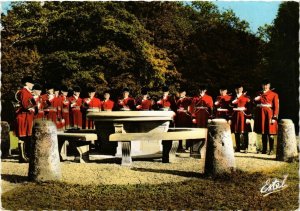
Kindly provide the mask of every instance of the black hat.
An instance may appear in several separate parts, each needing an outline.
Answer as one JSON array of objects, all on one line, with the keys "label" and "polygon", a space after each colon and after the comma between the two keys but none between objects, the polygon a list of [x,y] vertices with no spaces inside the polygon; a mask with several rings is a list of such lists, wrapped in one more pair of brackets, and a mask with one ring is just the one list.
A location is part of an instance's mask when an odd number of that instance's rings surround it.
[{"label": "black hat", "polygon": [[111,91],[108,89],[104,91],[103,94],[107,94],[106,93],[110,94]]},{"label": "black hat", "polygon": [[206,90],[207,88],[208,87],[204,84],[200,84],[202,85],[199,85],[199,91],[202,90]]},{"label": "black hat", "polygon": [[244,86],[241,85],[243,84],[235,84],[234,88],[236,89]]},{"label": "black hat", "polygon": [[168,92],[169,91],[169,87],[167,86],[163,86],[162,91],[164,92]]},{"label": "black hat", "polygon": [[50,83],[47,83],[45,86],[45,87],[47,90],[54,89],[54,85]]},{"label": "black hat", "polygon": [[271,82],[267,79],[263,79],[262,84],[263,85],[271,84]]},{"label": "black hat", "polygon": [[96,91],[95,87],[90,86],[90,87],[87,88],[87,90],[90,94],[90,92],[95,92]]},{"label": "black hat", "polygon": [[179,93],[186,92],[187,88],[186,90],[186,87],[182,86],[181,88],[180,86]]},{"label": "black hat", "polygon": [[129,92],[129,88],[125,87],[126,88],[123,88],[122,92]]},{"label": "black hat", "polygon": [[54,85],[53,89],[54,87],[54,91],[59,91],[60,89],[61,88],[57,85]]},{"label": "black hat", "polygon": [[33,88],[31,89],[34,90],[42,90],[42,88],[40,84],[34,84]]},{"label": "black hat", "polygon": [[63,85],[63,87],[62,85],[60,90],[64,92],[68,92],[69,90],[67,86]]},{"label": "black hat", "polygon": [[73,89],[74,92],[81,92],[81,88],[78,86],[74,86]]},{"label": "black hat", "polygon": [[141,94],[143,95],[147,95],[148,91],[149,90],[145,87],[144,86],[141,90]]},{"label": "black hat", "polygon": [[219,89],[222,90],[227,90],[227,87],[225,85],[221,85]]},{"label": "black hat", "polygon": [[30,76],[27,76],[23,77],[21,81],[23,83],[21,84],[30,83],[34,84],[33,78]]}]

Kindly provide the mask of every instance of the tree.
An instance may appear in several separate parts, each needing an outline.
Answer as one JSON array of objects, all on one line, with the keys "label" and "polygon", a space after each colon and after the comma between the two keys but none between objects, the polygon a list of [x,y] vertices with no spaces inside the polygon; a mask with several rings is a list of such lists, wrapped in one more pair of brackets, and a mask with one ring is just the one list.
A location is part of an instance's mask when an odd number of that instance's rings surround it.
[{"label": "tree", "polygon": [[280,118],[288,118],[293,120],[296,126],[296,130],[299,131],[298,120],[299,122],[299,90],[298,92],[299,84],[299,34],[298,36],[299,28],[299,2],[284,2],[280,4],[277,16],[274,22],[274,25],[271,31],[270,42],[269,42],[267,58],[269,66],[268,71],[269,74],[274,86],[279,94],[280,100]]}]

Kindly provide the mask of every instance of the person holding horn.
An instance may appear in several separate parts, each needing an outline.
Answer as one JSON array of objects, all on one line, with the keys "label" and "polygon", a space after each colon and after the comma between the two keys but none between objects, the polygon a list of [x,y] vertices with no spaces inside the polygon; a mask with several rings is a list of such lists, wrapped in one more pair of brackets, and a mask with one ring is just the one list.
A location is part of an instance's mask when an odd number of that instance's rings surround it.
[{"label": "person holding horn", "polygon": [[267,144],[269,141],[269,149],[268,154],[271,155],[274,149],[274,135],[276,135],[278,130],[278,125],[277,125],[279,110],[279,99],[278,94],[270,89],[271,85],[270,81],[267,79],[262,80],[262,91],[258,92],[254,98],[254,102],[256,106],[255,113],[254,131],[258,134],[262,134],[262,146],[263,144],[262,154],[267,154]]},{"label": "person holding horn", "polygon": [[24,76],[21,81],[23,85],[23,89],[22,87],[16,94],[16,98],[19,102],[19,107],[16,112],[16,124],[17,124],[15,133],[19,140],[18,144],[19,154],[19,162],[22,163],[29,162],[31,146],[31,140],[33,123],[33,119],[36,112],[37,111],[36,106],[36,102],[32,94],[32,89],[34,85],[34,82],[31,76]]}]

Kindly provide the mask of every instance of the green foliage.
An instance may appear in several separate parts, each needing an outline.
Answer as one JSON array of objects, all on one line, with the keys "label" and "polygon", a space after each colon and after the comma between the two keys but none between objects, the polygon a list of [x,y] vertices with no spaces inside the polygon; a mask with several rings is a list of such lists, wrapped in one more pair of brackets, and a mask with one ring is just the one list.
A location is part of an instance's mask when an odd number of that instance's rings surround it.
[{"label": "green foliage", "polygon": [[276,19],[274,21],[274,26],[268,30],[270,40],[266,52],[266,59],[268,62],[268,73],[273,83],[273,86],[279,94],[280,100],[280,118],[288,118],[293,120],[296,126],[296,130],[299,130],[298,122],[299,106],[299,65],[298,61],[299,59],[299,2],[282,2],[280,5]]},{"label": "green foliage", "polygon": [[[37,2],[14,2],[12,8],[7,15],[2,14],[1,22],[5,30],[2,34],[3,51],[2,65],[4,96],[10,96],[7,90],[17,90],[16,82],[11,79],[20,80],[24,74],[32,74],[43,83],[47,81],[72,86],[78,83],[84,90],[87,85],[94,85],[100,93],[104,89],[111,88],[117,93],[125,86],[129,86],[135,94],[139,94],[141,86],[148,86],[154,92],[159,91],[164,84],[170,85],[175,90],[181,85],[186,85],[189,89],[189,95],[195,93],[200,83],[208,83],[212,94],[217,94],[218,87],[223,83],[233,84],[237,82],[244,83],[248,91],[255,90],[264,71],[262,63],[262,41],[249,32],[249,24],[241,20],[230,10],[221,13],[212,2],[196,2],[190,4],[184,4],[180,2]],[[21,57],[26,51],[30,56],[23,56],[32,61],[29,66]],[[12,66],[16,73],[10,74]]]}]

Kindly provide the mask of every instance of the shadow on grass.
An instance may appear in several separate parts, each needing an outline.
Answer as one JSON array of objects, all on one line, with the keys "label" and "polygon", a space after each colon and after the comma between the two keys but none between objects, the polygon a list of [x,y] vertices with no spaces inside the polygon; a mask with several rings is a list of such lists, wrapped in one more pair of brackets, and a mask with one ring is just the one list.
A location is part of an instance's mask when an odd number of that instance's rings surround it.
[{"label": "shadow on grass", "polygon": [[274,157],[264,157],[250,156],[239,155],[235,154],[234,156],[236,157],[245,158],[251,158],[265,160],[272,160],[276,161],[276,158]]},{"label": "shadow on grass", "polygon": [[1,174],[1,179],[5,181],[7,181],[13,183],[21,183],[26,182],[28,181],[28,177],[26,176],[17,175],[11,174]]},{"label": "shadow on grass", "polygon": [[185,177],[190,177],[203,178],[207,177],[204,173],[196,172],[180,171],[176,170],[171,170],[157,169],[141,168],[137,168],[133,167],[135,168],[130,169],[134,171],[147,172],[157,173],[168,174],[175,175]]},{"label": "shadow on grass", "polygon": [[[121,162],[122,158],[120,157],[114,157],[110,158],[105,158],[97,159],[93,159],[88,162],[92,163],[99,163],[116,164],[121,164]],[[151,157],[142,157],[136,156],[138,157],[133,157],[132,159],[133,163],[135,161],[148,161],[157,163],[161,163],[162,162],[162,158],[160,157],[155,156]]]}]

